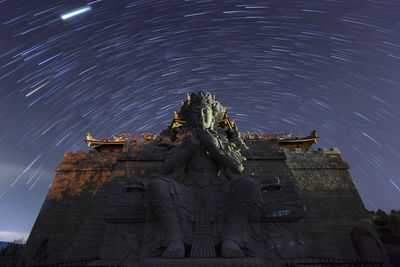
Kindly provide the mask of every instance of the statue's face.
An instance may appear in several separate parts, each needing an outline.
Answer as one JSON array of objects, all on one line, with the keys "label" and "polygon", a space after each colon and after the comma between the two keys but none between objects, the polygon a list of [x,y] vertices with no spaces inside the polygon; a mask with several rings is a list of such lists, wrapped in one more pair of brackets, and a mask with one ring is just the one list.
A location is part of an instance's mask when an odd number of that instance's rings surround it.
[{"label": "statue's face", "polygon": [[202,127],[203,129],[207,129],[211,128],[213,121],[213,113],[211,107],[209,106],[195,105],[197,106],[192,107],[191,114],[191,118],[194,127]]}]

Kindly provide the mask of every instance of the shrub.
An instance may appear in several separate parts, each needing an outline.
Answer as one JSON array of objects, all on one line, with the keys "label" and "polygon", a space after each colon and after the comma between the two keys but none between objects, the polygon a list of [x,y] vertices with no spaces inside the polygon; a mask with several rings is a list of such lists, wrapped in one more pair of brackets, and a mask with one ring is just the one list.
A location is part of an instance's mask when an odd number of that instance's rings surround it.
[{"label": "shrub", "polygon": [[1,250],[0,251],[0,256],[19,256],[21,253],[25,245],[25,240],[23,239],[18,239],[20,240],[15,240],[7,245],[6,247]]}]

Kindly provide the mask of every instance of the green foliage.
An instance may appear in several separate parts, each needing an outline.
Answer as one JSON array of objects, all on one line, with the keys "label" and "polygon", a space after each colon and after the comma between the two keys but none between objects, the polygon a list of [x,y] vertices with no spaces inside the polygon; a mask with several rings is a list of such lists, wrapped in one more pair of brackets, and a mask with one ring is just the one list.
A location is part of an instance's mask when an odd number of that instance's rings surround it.
[{"label": "green foliage", "polygon": [[390,214],[389,225],[393,228],[395,232],[400,233],[400,210],[398,211],[392,210]]},{"label": "green foliage", "polygon": [[388,227],[379,227],[377,230],[378,232],[384,234],[389,235],[387,234],[392,234],[393,232],[392,228]]},{"label": "green foliage", "polygon": [[378,208],[377,212],[372,211],[368,211],[370,217],[376,229],[380,239],[385,243],[390,244],[400,244],[400,210],[396,211],[397,210],[391,210],[390,214],[385,214],[387,213],[379,209]]},{"label": "green foliage", "polygon": [[9,244],[1,250],[0,251],[0,256],[19,256],[21,253],[25,245],[25,243],[24,239],[18,239],[20,240],[15,240]]},{"label": "green foliage", "polygon": [[379,226],[383,227],[388,224],[389,220],[389,216],[383,211],[379,209],[378,210],[376,214],[375,220],[375,224],[379,225]]}]

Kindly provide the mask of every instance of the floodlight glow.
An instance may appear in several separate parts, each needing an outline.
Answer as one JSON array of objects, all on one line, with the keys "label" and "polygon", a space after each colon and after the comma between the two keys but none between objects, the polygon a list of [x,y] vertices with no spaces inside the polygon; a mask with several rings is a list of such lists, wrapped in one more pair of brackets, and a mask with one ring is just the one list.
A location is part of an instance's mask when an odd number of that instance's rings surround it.
[{"label": "floodlight glow", "polygon": [[73,11],[66,13],[60,16],[64,20],[66,20],[70,18],[89,11],[93,8],[89,6],[86,7],[83,7]]}]

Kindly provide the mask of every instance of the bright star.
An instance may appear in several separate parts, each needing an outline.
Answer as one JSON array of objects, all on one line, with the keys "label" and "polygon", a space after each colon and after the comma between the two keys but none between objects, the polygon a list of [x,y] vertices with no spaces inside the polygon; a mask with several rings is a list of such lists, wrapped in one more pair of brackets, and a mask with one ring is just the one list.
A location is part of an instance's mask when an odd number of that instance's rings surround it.
[{"label": "bright star", "polygon": [[61,15],[61,18],[64,20],[66,20],[70,18],[89,11],[93,8],[90,6],[85,6],[87,7],[83,7],[67,13]]}]

